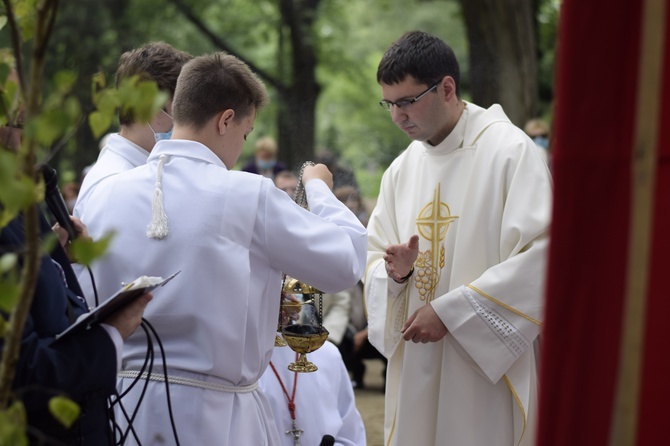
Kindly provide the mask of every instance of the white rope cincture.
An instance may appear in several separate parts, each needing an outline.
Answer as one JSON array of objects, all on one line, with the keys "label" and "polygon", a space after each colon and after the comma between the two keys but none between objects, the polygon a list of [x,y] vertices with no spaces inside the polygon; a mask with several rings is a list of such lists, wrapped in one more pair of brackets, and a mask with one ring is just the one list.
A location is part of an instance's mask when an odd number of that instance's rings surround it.
[{"label": "white rope cincture", "polygon": [[[257,381],[247,386],[229,386],[214,382],[204,381],[196,379],[171,375],[168,375],[168,383],[189,386],[203,389],[229,393],[249,393],[255,391],[258,387],[258,383]],[[155,381],[165,382],[165,375],[162,373],[153,373],[149,375],[147,372],[141,374],[137,371],[120,371],[117,376],[121,378],[125,378],[134,379],[138,378]]]},{"label": "white rope cincture", "polygon": [[168,158],[168,155],[163,154],[159,156],[159,160],[157,166],[155,188],[152,200],[152,218],[150,224],[148,225],[146,234],[148,238],[160,240],[166,237],[169,231],[167,215],[166,215],[163,204],[163,194],[161,188],[161,183],[163,171],[163,167]]}]

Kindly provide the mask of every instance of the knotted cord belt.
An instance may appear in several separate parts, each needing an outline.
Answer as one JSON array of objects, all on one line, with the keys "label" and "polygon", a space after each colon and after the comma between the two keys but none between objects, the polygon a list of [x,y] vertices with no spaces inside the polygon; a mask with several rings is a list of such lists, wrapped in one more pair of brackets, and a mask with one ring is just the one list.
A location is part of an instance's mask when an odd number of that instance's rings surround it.
[{"label": "knotted cord belt", "polygon": [[[171,384],[175,384],[182,385],[204,389],[230,393],[247,393],[255,391],[258,387],[258,381],[255,382],[247,386],[230,386],[221,384],[214,382],[205,381],[191,378],[168,375],[166,380]],[[118,377],[133,379],[139,378],[154,381],[165,382],[165,374],[161,373],[151,373],[150,375],[146,372],[141,374],[137,371],[122,371],[118,373]]]}]

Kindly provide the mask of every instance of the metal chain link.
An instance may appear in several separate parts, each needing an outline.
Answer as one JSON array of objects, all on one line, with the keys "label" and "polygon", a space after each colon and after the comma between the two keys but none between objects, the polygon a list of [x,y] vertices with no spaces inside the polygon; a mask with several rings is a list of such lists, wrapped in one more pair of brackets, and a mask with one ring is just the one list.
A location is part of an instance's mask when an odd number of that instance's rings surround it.
[{"label": "metal chain link", "polygon": [[311,161],[305,161],[301,167],[298,179],[298,184],[293,198],[296,203],[305,209],[308,209],[308,205],[304,185],[302,180],[305,168],[308,166],[316,165]]},{"label": "metal chain link", "polygon": [[[307,201],[306,192],[304,186],[303,180],[302,180],[305,168],[308,166],[313,166],[316,164],[311,161],[305,161],[301,167],[298,179],[298,184],[293,198],[296,203],[305,209],[309,209]],[[323,293],[319,293],[318,314],[319,327],[322,328],[323,314]]]}]

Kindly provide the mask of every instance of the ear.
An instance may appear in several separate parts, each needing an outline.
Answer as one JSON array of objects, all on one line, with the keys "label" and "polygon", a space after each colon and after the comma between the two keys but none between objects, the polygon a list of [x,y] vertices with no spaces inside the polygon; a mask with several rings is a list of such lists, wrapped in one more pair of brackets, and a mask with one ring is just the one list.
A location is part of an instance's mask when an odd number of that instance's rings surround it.
[{"label": "ear", "polygon": [[230,109],[227,109],[221,113],[217,121],[218,131],[220,135],[223,135],[226,131],[228,127],[232,124],[235,114],[234,110]]},{"label": "ear", "polygon": [[164,105],[164,109],[172,118],[173,114],[172,106],[173,104],[173,99],[171,98],[167,100]]},{"label": "ear", "polygon": [[450,76],[445,76],[442,81],[441,86],[443,87],[444,95],[444,99],[448,102],[455,98],[456,98],[456,88],[454,79]]}]

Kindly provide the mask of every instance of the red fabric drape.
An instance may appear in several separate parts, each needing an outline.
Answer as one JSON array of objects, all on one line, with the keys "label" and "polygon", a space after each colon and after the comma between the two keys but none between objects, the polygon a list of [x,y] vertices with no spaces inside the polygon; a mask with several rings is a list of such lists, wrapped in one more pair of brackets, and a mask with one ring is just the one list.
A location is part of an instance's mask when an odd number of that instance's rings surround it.
[{"label": "red fabric drape", "polygon": [[670,315],[670,287],[667,282],[670,277],[670,78],[670,9],[666,5],[663,74],[664,81],[661,91],[660,129],[656,178],[651,266],[650,270],[643,366],[643,374],[637,436],[639,445],[655,445],[670,442],[667,438],[668,406],[670,399],[670,361],[667,357],[669,351],[667,339],[670,321],[666,320],[666,315]]},{"label": "red fabric drape", "polygon": [[[624,299],[626,292],[631,203],[631,170],[638,99],[638,82],[643,1],[628,2],[565,0],[562,5],[559,35],[552,150],[555,195],[548,277],[545,325],[542,337],[542,360],[540,370],[540,408],[537,446],[604,445],[609,443],[619,364]],[[654,208],[648,294],[638,298],[647,300],[641,388],[637,436],[639,445],[656,444],[664,430],[670,391],[670,362],[666,358],[666,315],[670,314],[670,293],[665,283],[670,274],[670,166],[670,83],[664,81],[661,104]],[[670,74],[670,41],[666,24],[663,80]]]}]

